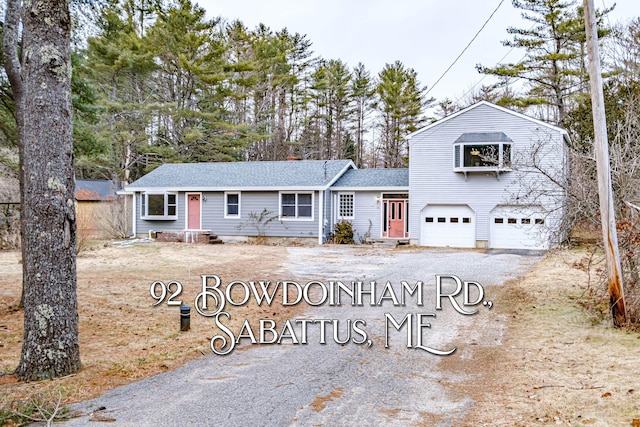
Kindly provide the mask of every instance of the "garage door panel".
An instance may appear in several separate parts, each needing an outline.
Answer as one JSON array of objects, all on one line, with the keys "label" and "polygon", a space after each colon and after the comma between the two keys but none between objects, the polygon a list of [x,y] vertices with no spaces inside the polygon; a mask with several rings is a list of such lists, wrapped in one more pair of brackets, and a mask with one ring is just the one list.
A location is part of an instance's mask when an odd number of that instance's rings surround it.
[{"label": "garage door panel", "polygon": [[425,246],[444,247],[452,247],[471,248],[475,247],[475,215],[472,209],[465,205],[434,205],[425,207],[421,214],[421,245]]},{"label": "garage door panel", "polygon": [[548,235],[547,222],[539,207],[498,207],[493,210],[490,216],[490,232],[489,247],[493,248],[514,249],[548,249]]}]

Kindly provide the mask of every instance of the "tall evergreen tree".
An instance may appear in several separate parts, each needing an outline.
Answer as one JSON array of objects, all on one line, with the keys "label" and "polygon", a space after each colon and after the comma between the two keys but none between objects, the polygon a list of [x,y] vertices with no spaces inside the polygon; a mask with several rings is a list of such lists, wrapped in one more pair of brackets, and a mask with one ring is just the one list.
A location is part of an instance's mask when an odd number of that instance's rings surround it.
[{"label": "tall evergreen tree", "polygon": [[[608,139],[612,147],[621,140],[628,142],[635,138],[622,138],[621,132],[640,134],[640,118],[630,113],[638,110],[632,106],[640,101],[640,60],[638,56],[640,52],[640,17],[629,22],[626,26],[622,26],[615,31],[612,40],[615,47],[610,59],[614,68],[604,84],[604,94]],[[570,132],[576,150],[585,153],[590,151],[594,132],[591,99],[588,95],[577,100],[577,106],[568,114],[567,127]]]},{"label": "tall evergreen tree", "polygon": [[155,155],[151,150],[146,129],[151,126],[152,118],[150,111],[151,97],[153,89],[151,74],[157,67],[149,50],[146,38],[140,35],[140,24],[136,21],[139,17],[132,5],[131,0],[127,0],[127,7],[123,7],[118,0],[114,0],[112,4],[102,10],[97,26],[98,34],[88,40],[84,64],[82,71],[92,83],[98,93],[99,103],[103,109],[98,129],[98,139],[110,145],[108,153],[92,159],[86,159],[85,169],[105,170],[109,174],[126,182],[130,182],[140,177]]},{"label": "tall evergreen tree", "polygon": [[232,116],[226,105],[227,89],[222,85],[227,77],[225,69],[226,64],[225,53],[226,47],[218,20],[206,20],[204,9],[187,0],[179,0],[175,5],[160,13],[157,21],[148,31],[149,46],[159,68],[153,72],[155,84],[154,97],[158,108],[155,113],[157,126],[152,136],[155,144],[172,148],[176,157],[184,161],[203,161],[236,160],[241,157],[242,141],[232,122]]},{"label": "tall evergreen tree", "polygon": [[[0,147],[14,148],[18,146],[18,139],[15,118],[15,105],[10,83],[5,73],[0,73]],[[2,62],[0,66],[5,67],[4,58],[0,58]],[[0,163],[3,163],[4,158],[0,157]],[[3,28],[0,28],[0,36],[2,33]]]},{"label": "tall evergreen tree", "polygon": [[285,86],[294,84],[290,73],[291,67],[287,60],[288,40],[284,37],[276,35],[266,25],[260,24],[252,34],[253,48],[255,53],[256,69],[256,82],[253,92],[253,122],[257,132],[266,136],[251,147],[250,159],[261,160],[277,160],[282,158],[286,151],[283,146],[284,138],[283,112],[286,106],[278,104],[286,97]]},{"label": "tall evergreen tree", "polygon": [[98,105],[98,94],[91,81],[83,71],[86,67],[84,63],[85,57],[77,50],[71,54],[72,68],[72,97],[74,110],[73,131],[73,140],[75,163],[74,167],[76,178],[82,179],[87,178],[94,178],[113,179],[113,171],[105,170],[96,171],[95,165],[102,163],[104,158],[109,155],[110,149],[109,143],[105,138],[100,138],[94,129],[99,122],[100,107]]},{"label": "tall evergreen tree", "polygon": [[479,72],[500,77],[502,85],[508,85],[513,79],[526,81],[528,90],[525,96],[501,97],[499,104],[524,108],[535,105],[550,107],[543,118],[554,123],[563,125],[567,114],[570,110],[571,97],[587,91],[587,82],[585,62],[585,32],[581,9],[576,4],[576,0],[512,0],[513,6],[524,11],[522,17],[533,24],[528,30],[511,27],[506,30],[514,39],[502,42],[506,47],[525,49],[525,58],[516,63],[500,64],[495,67],[476,66]]},{"label": "tall evergreen tree", "polygon": [[361,62],[353,69],[351,85],[351,97],[355,119],[353,126],[353,130],[355,134],[354,149],[354,159],[356,166],[360,168],[364,166],[365,162],[365,134],[368,129],[367,119],[371,111],[374,100],[375,91],[372,79],[369,72]]},{"label": "tall evergreen tree", "polygon": [[312,82],[310,88],[310,99],[313,105],[313,112],[307,125],[316,128],[313,132],[308,132],[308,135],[314,135],[319,139],[306,142],[311,151],[318,153],[313,158],[326,159],[344,158],[346,154],[346,145],[345,140],[347,133],[347,126],[351,113],[350,104],[351,100],[349,86],[351,79],[351,74],[346,64],[336,60],[320,61],[311,77]]},{"label": "tall evergreen tree", "polygon": [[376,91],[378,97],[377,108],[381,116],[382,121],[380,125],[381,132],[382,166],[391,168],[400,167],[406,167],[408,160],[408,149],[405,138],[407,134],[416,130],[424,120],[422,113],[426,103],[424,96],[424,89],[420,88],[416,72],[412,69],[407,69],[399,60],[394,63],[385,65],[384,69],[379,73]]},{"label": "tall evergreen tree", "polygon": [[265,136],[251,147],[248,158],[258,160],[277,160],[284,159],[293,154],[300,142],[298,136],[302,120],[299,115],[304,114],[305,84],[305,73],[310,64],[310,43],[305,36],[290,33],[285,29],[274,34],[267,26],[261,24],[252,33],[252,43],[255,65],[255,84],[252,97],[253,115],[253,124],[257,133]]}]

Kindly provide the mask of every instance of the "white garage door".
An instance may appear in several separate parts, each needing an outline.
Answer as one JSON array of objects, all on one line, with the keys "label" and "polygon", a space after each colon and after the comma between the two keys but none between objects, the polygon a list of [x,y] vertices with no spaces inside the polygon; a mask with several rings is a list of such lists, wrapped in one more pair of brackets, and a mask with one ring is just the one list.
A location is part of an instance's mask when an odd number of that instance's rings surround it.
[{"label": "white garage door", "polygon": [[504,206],[502,207],[497,207],[491,212],[490,219],[490,228],[489,247],[494,248],[517,249],[548,249],[549,245],[548,236],[547,220],[539,208],[533,207],[515,207]]},{"label": "white garage door", "polygon": [[475,237],[475,214],[469,206],[465,205],[431,205],[424,208],[421,213],[421,235],[420,244],[423,246],[446,247],[473,248],[476,246]]}]

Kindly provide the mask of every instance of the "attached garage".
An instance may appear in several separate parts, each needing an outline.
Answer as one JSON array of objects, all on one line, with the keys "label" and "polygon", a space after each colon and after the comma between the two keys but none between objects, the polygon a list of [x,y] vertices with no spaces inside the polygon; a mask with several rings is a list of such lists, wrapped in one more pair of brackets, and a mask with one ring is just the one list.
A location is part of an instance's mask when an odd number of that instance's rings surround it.
[{"label": "attached garage", "polygon": [[471,248],[476,246],[475,238],[476,234],[475,221],[475,212],[467,205],[428,205],[421,210],[420,242],[420,246]]},{"label": "attached garage", "polygon": [[516,249],[549,249],[549,243],[547,218],[543,215],[540,207],[532,206],[498,206],[491,211],[490,218],[489,248]]}]

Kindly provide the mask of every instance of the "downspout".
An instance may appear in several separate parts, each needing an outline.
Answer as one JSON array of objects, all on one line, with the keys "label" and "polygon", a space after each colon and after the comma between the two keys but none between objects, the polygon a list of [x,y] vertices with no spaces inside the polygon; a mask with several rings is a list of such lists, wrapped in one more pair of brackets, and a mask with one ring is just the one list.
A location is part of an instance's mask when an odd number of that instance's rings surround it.
[{"label": "downspout", "polygon": [[324,213],[323,190],[318,190],[318,205],[319,203],[318,210],[318,244],[321,245],[323,244],[323,231]]},{"label": "downspout", "polygon": [[136,200],[137,194],[134,190],[132,198],[132,237],[136,238],[137,232],[137,227],[136,206]]}]

